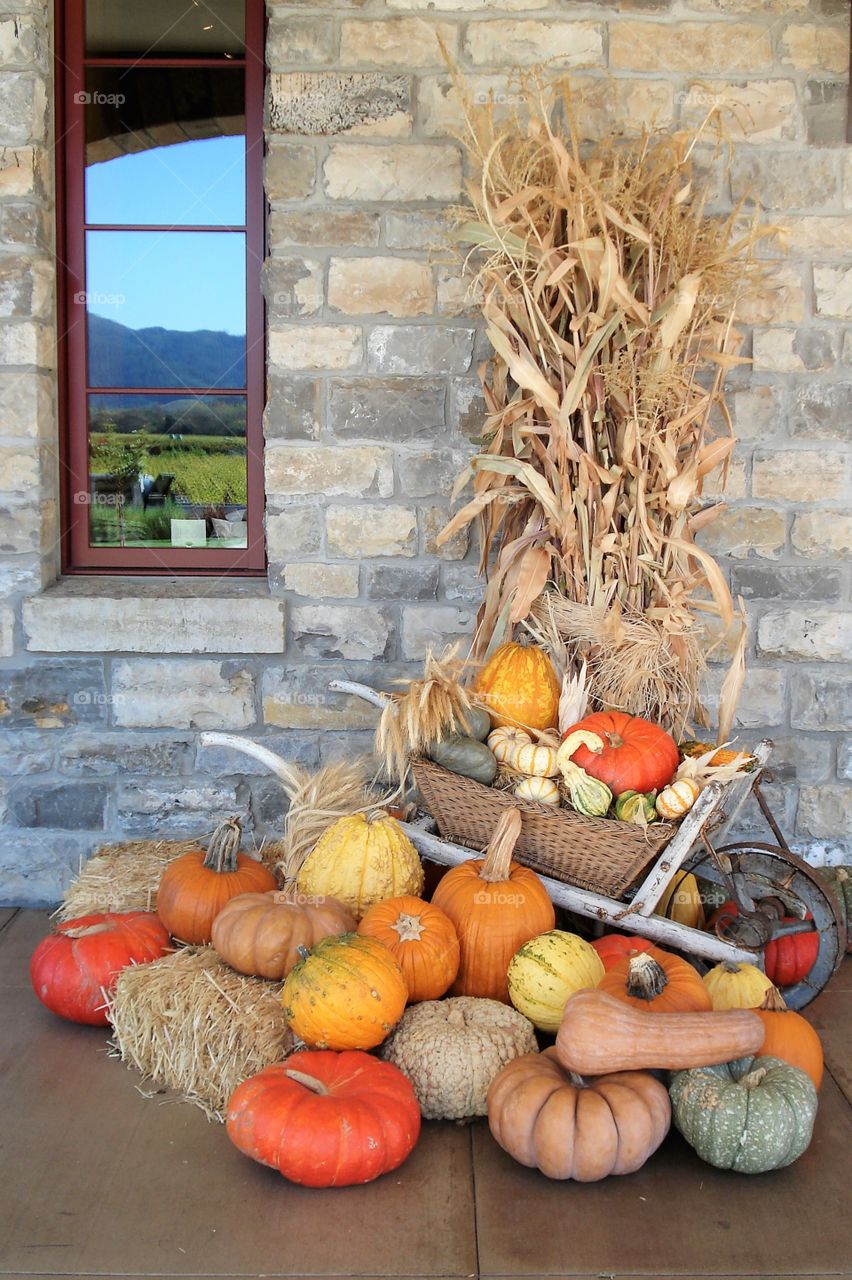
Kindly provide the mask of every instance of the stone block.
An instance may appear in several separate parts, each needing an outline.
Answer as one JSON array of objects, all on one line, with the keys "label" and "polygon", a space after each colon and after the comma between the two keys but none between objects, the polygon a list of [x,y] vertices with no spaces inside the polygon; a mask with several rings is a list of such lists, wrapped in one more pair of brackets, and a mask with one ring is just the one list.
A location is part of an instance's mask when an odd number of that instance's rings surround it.
[{"label": "stone block", "polygon": [[466,372],[470,368],[475,331],[472,327],[452,327],[441,325],[379,325],[369,333],[367,348],[368,370],[382,374],[434,375]]},{"label": "stone block", "polygon": [[[0,325],[0,363],[9,366],[22,366],[33,365],[43,368],[50,368],[53,360],[54,339],[48,326],[26,320],[18,321]],[[0,233],[0,243],[5,238]]]},{"label": "stone block", "polygon": [[833,383],[812,381],[793,388],[792,402],[789,418],[789,431],[792,436],[806,438],[810,440],[847,440],[850,419],[852,419],[852,386],[849,382]]},{"label": "stone block", "polygon": [[108,699],[104,681],[103,662],[96,660],[65,660],[36,662],[22,669],[0,672],[0,722],[5,730],[24,728],[49,729],[64,728],[78,724],[101,724],[107,720]]},{"label": "stone block", "polygon": [[406,441],[422,438],[431,438],[445,431],[445,384],[439,380],[392,377],[332,381],[329,388],[328,412],[327,421],[329,430],[340,439],[376,439],[384,441]]},{"label": "stone block", "polygon": [[[785,715],[785,677],[783,671],[773,668],[747,665],[745,681],[737,706],[734,722],[735,729],[760,730],[783,723]],[[710,714],[711,725],[716,722],[720,689],[727,668],[719,667],[710,670],[702,696],[702,701]],[[752,737],[737,739],[745,745],[753,745]]]},{"label": "stone block", "polygon": [[340,59],[342,67],[367,66],[397,68],[440,66],[443,61],[439,37],[450,51],[454,51],[457,44],[457,27],[453,23],[436,21],[430,16],[426,18],[392,18],[376,21],[349,19],[342,21]]},{"label": "stone block", "polygon": [[449,563],[441,566],[441,575],[443,594],[447,601],[478,609],[484,594],[485,584],[478,571],[478,566],[474,563]]},{"label": "stone block", "polygon": [[271,329],[268,335],[269,362],[272,367],[282,371],[308,371],[350,369],[359,367],[362,361],[362,341],[361,330],[355,326],[341,325],[314,325],[308,326],[288,325]]},{"label": "stone block", "polygon": [[273,250],[285,247],[299,247],[310,244],[311,248],[356,246],[369,247],[379,244],[380,220],[378,213],[356,210],[312,208],[308,211],[298,210],[273,210],[269,219],[269,243]]},{"label": "stone block", "polygon": [[457,263],[452,265],[438,265],[436,273],[437,308],[439,314],[449,317],[479,317],[481,313],[481,290],[475,279],[468,275],[463,275]]},{"label": "stone block", "polygon": [[636,18],[617,21],[610,24],[609,63],[611,68],[642,72],[682,72],[693,75],[697,69],[707,73],[719,72],[752,74],[771,69],[773,59],[771,29],[756,22],[734,21],[723,23],[679,20],[665,25]]},{"label": "stone block", "polygon": [[113,667],[110,699],[114,724],[122,728],[229,729],[247,728],[256,722],[254,699],[255,689],[253,675],[236,661],[223,662],[201,659],[176,659],[168,661],[140,658],[115,661]]},{"label": "stone block", "polygon": [[757,200],[763,209],[783,211],[827,208],[835,202],[839,189],[835,164],[832,156],[825,152],[793,150],[789,151],[751,150],[741,149],[735,156],[731,171],[732,194],[735,200],[745,199],[749,204]]},{"label": "stone block", "polygon": [[267,259],[262,270],[262,285],[267,305],[267,314],[271,323],[281,320],[291,320],[314,315],[322,308],[324,300],[323,264],[317,260],[294,256],[274,256]]},{"label": "stone block", "polygon": [[793,521],[791,539],[794,549],[801,555],[811,557],[824,556],[845,559],[852,551],[852,513],[833,510],[815,510],[796,514]]},{"label": "stone block", "polygon": [[407,132],[410,121],[411,93],[409,77],[384,75],[379,73],[350,74],[331,72],[300,72],[288,74],[273,74],[270,79],[270,124],[272,129],[283,133],[321,136],[360,133],[367,129],[397,136],[402,128]]},{"label": "stone block", "polygon": [[766,267],[766,272],[758,287],[745,294],[738,303],[736,317],[739,323],[751,325],[800,324],[805,318],[805,295],[802,278],[802,267],[796,264],[784,263]]},{"label": "stone block", "polygon": [[431,250],[446,244],[448,231],[446,217],[442,212],[400,211],[393,210],[384,215],[384,235],[385,243],[389,249],[418,250]]},{"label": "stone block", "polygon": [[315,378],[289,376],[273,367],[268,372],[269,397],[264,414],[264,434],[267,439],[301,440],[314,441],[319,438],[321,423],[321,402],[322,384]]},{"label": "stone block", "polygon": [[852,215],[833,216],[824,215],[785,218],[783,223],[790,252],[810,256],[842,256],[852,254]]},{"label": "stone block", "polygon": [[40,550],[44,539],[45,527],[52,521],[55,504],[46,502],[35,505],[19,503],[0,504],[0,554],[20,554]]},{"label": "stone block", "polygon": [[52,275],[46,264],[20,255],[11,255],[0,260],[0,318],[6,319],[35,317],[47,320],[52,313]]},{"label": "stone block", "polygon": [[108,776],[131,773],[144,775],[167,776],[186,773],[191,769],[194,755],[193,741],[189,738],[160,737],[138,734],[101,732],[95,733],[80,733],[62,736],[59,745],[59,767],[61,772],[79,777]]},{"label": "stone block", "polygon": [[387,314],[398,317],[406,317],[431,314],[435,305],[435,285],[431,268],[428,263],[405,258],[377,256],[369,258],[332,258],[329,265],[328,302],[330,308],[348,315],[375,314]]},{"label": "stone block", "polygon": [[25,828],[43,828],[76,831],[99,831],[103,829],[108,787],[103,785],[76,781],[72,783],[34,782],[17,779],[9,788],[7,796],[7,817],[10,822]]},{"label": "stone block", "polygon": [[768,328],[755,330],[753,336],[753,367],[756,372],[783,373],[823,372],[832,368],[836,360],[836,336],[829,331],[821,329]]},{"label": "stone block", "polygon": [[773,748],[771,760],[771,772],[780,784],[805,784],[830,780],[832,772],[832,745],[830,739],[799,734],[788,736],[773,735]]},{"label": "stone block", "polygon": [[266,595],[251,596],[244,594],[232,597],[185,593],[164,599],[155,595],[128,596],[120,587],[114,592],[82,596],[74,591],[49,591],[23,602],[23,618],[28,650],[40,652],[82,651],[87,652],[176,653],[281,653],[284,646],[284,606]]},{"label": "stone block", "polygon": [[179,839],[206,836],[220,822],[236,813],[244,817],[244,808],[234,786],[191,781],[177,783],[153,781],[142,783],[124,783],[117,788],[116,799],[117,818],[126,837],[147,837],[153,832],[164,838]]},{"label": "stone block", "polygon": [[[265,187],[268,199],[273,204],[295,200],[306,200],[313,192],[316,179],[316,154],[313,146],[302,143],[284,142],[273,139],[269,142],[265,162]],[[303,243],[312,243],[308,239]]]},{"label": "stone block", "polygon": [[[335,27],[331,17],[311,14],[306,16],[292,15],[279,19],[275,15],[269,25],[266,41],[266,63],[274,71],[293,64],[316,65],[327,65],[333,61],[335,54]],[[272,118],[273,128],[277,127],[274,114]]]},{"label": "stone block", "polygon": [[828,453],[806,450],[785,450],[765,454],[756,452],[753,464],[752,489],[754,497],[796,503],[842,499],[850,493],[845,458],[836,452]]},{"label": "stone block", "polygon": [[780,388],[763,385],[756,385],[734,393],[730,398],[730,405],[737,439],[765,441],[783,432]]},{"label": "stone block", "polygon": [[434,600],[437,595],[439,576],[438,565],[380,564],[370,566],[367,572],[366,585],[366,594],[371,598],[390,601],[403,600]]},{"label": "stone block", "polygon": [[852,674],[824,674],[798,670],[793,673],[792,686],[791,723],[792,727],[810,730],[841,731],[852,727]]},{"label": "stone block", "polygon": [[831,81],[817,80],[808,81],[804,88],[804,112],[807,143],[812,146],[842,146],[845,142],[848,87],[845,78]]},{"label": "stone block", "polygon": [[682,125],[698,127],[714,107],[724,111],[725,126],[732,137],[753,142],[795,139],[800,133],[796,89],[793,80],[778,79],[729,82],[720,80],[700,80],[692,81],[687,90],[680,95]]},{"label": "stone block", "polygon": [[333,659],[369,661],[390,657],[393,632],[390,617],[380,609],[370,606],[348,606],[323,603],[315,605],[294,605],[291,612],[291,633],[294,650],[308,659]]},{"label": "stone block", "polygon": [[758,621],[757,648],[759,654],[771,657],[801,659],[810,661],[839,662],[848,660],[852,647],[852,612],[815,607],[811,608],[789,608],[785,610],[768,612]]},{"label": "stone block", "polygon": [[0,657],[10,657],[14,654],[15,646],[14,636],[15,624],[15,617],[14,608],[3,604],[0,608]]},{"label": "stone block", "polygon": [[843,25],[820,21],[807,23],[796,22],[785,26],[780,37],[780,59],[782,66],[788,66],[797,71],[813,71],[840,74],[848,70],[849,62],[849,39],[848,24]]},{"label": "stone block", "polygon": [[576,68],[601,66],[604,60],[603,47],[603,26],[594,22],[584,22],[498,19],[468,25],[464,48],[465,58],[475,66],[533,65],[545,61],[554,66]]},{"label": "stone block", "polygon": [[292,506],[280,511],[268,510],[266,518],[266,535],[267,551],[270,561],[281,561],[289,557],[316,554],[320,549],[322,537],[322,514],[316,506]]},{"label": "stone block", "polygon": [[796,827],[797,835],[836,839],[846,839],[852,826],[852,787],[839,784],[835,785],[802,787],[800,791]]},{"label": "stone block", "polygon": [[20,437],[35,439],[45,435],[48,422],[53,426],[55,422],[50,381],[46,375],[29,374],[25,378],[15,372],[0,372],[0,416],[4,432],[9,438]]},{"label": "stone block", "polygon": [[46,114],[46,96],[44,80],[26,71],[16,72],[4,71],[0,81],[0,137],[5,146],[19,147],[28,143],[44,141],[45,136]]},{"label": "stone block", "polygon": [[37,449],[20,447],[0,447],[0,487],[10,492],[24,493],[37,488],[40,480],[40,457]]},{"label": "stone block", "polygon": [[443,449],[420,453],[406,452],[398,457],[398,470],[400,491],[403,496],[415,498],[430,498],[443,497],[450,492],[456,479],[466,465],[466,456],[457,451]]},{"label": "stone block", "polygon": [[364,558],[384,556],[414,557],[417,549],[417,515],[414,509],[398,505],[372,506],[361,503],[356,506],[331,506],[327,509],[326,520],[327,543],[329,554],[345,558]]},{"label": "stone block", "polygon": [[29,146],[18,147],[2,145],[0,149],[0,197],[19,198],[35,194],[39,186],[39,167],[36,148]]},{"label": "stone block", "polygon": [[818,566],[767,566],[752,564],[734,567],[731,576],[732,590],[735,596],[741,595],[748,600],[789,600],[832,601],[839,597],[841,590],[841,576],[838,568]]},{"label": "stone block", "polygon": [[420,507],[420,533],[422,553],[429,557],[447,561],[464,560],[470,544],[470,532],[469,527],[458,531],[445,542],[439,545],[438,536],[449,521],[451,513],[446,506]]},{"label": "stone block", "polygon": [[403,610],[402,629],[402,655],[406,660],[424,659],[427,651],[440,652],[446,645],[465,637],[472,637],[475,626],[475,612],[469,609],[446,605],[406,605]]},{"label": "stone block", "polygon": [[826,264],[814,264],[814,287],[817,313],[825,317],[846,319],[852,317],[852,267]]},{"label": "stone block", "polygon": [[377,447],[359,446],[336,447],[292,445],[273,443],[265,451],[267,493],[282,495],[323,495],[329,497],[389,497],[393,491],[392,455],[389,450]]},{"label": "stone block", "polygon": [[25,730],[21,731],[5,730],[0,736],[0,776],[5,778],[46,772],[52,769],[55,751],[55,742],[52,735]]},{"label": "stone block", "polygon": [[458,150],[450,144],[392,144],[381,146],[364,143],[333,143],[323,167],[326,194],[332,199],[363,201],[419,202],[452,200],[459,197],[461,188],[461,164]]},{"label": "stone block", "polygon": [[284,585],[287,590],[304,597],[323,600],[343,598],[357,598],[359,591],[359,571],[356,565],[327,564],[309,561],[286,564],[284,571]]},{"label": "stone block", "polygon": [[837,759],[837,776],[841,779],[852,781],[852,738],[846,738],[838,744]]},{"label": "stone block", "polygon": [[312,732],[329,729],[373,729],[377,719],[377,710],[353,695],[332,692],[328,687],[330,681],[336,679],[360,680],[349,664],[308,665],[300,664],[266,668],[262,677],[263,718],[266,723],[281,728],[306,729]]},{"label": "stone block", "polygon": [[452,405],[450,423],[461,434],[469,438],[478,438],[481,434],[484,425],[486,409],[481,382],[477,374],[461,378],[454,378],[451,383]]}]

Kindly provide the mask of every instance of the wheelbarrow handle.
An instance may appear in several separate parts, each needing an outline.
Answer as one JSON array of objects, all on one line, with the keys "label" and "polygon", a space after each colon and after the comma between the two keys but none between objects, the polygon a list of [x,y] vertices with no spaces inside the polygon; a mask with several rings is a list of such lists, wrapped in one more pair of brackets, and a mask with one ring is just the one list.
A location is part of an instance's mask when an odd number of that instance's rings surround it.
[{"label": "wheelbarrow handle", "polygon": [[332,691],[344,693],[356,696],[382,710],[392,700],[390,695],[375,690],[369,686],[360,683],[334,679],[330,681],[328,687]]}]

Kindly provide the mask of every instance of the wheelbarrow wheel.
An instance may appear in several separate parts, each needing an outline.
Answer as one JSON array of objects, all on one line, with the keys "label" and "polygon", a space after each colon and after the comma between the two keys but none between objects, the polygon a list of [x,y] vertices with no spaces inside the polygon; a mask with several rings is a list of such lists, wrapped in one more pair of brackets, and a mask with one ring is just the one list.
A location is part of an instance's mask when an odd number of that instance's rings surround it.
[{"label": "wheelbarrow wheel", "polygon": [[[756,842],[738,843],[719,847],[717,853],[729,859],[732,878],[743,898],[750,898],[755,905],[765,898],[779,899],[788,914],[804,920],[808,912],[819,939],[817,955],[810,972],[798,983],[781,988],[786,1005],[793,1010],[803,1009],[823,990],[843,959],[846,946],[846,929],[841,906],[829,884],[821,880],[810,865],[794,854],[778,846]],[[718,881],[718,871],[712,866],[709,853],[690,865],[694,874]],[[755,962],[762,967],[762,944],[755,944]],[[738,945],[749,945],[739,938]]]}]

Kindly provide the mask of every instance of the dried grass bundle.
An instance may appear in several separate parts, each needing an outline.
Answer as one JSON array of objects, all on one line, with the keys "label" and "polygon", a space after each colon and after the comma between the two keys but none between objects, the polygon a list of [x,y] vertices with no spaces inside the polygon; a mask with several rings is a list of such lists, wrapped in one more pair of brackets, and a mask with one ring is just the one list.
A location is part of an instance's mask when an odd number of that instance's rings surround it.
[{"label": "dried grass bundle", "polygon": [[369,758],[361,757],[351,761],[333,761],[313,773],[296,766],[292,766],[293,784],[287,787],[290,804],[284,823],[284,835],[279,847],[280,854],[274,868],[285,888],[292,885],[308,855],[329,826],[340,818],[375,807],[378,799],[368,782],[372,771]]},{"label": "dried grass bundle", "polygon": [[230,1094],[245,1078],[286,1057],[294,1045],[279,998],[279,984],[240,975],[224,964],[212,947],[188,947],[149,964],[123,969],[108,1009],[113,1028],[112,1054],[140,1071],[144,1078],[179,1092],[184,1099],[202,1108],[209,1117],[222,1121]]},{"label": "dried grass bundle", "polygon": [[[596,702],[643,712],[673,704],[675,718],[686,721],[696,708],[702,662],[698,618],[709,611],[732,630],[735,608],[720,568],[693,538],[722,508],[701,504],[705,477],[721,468],[724,481],[734,439],[722,389],[726,371],[743,362],[734,317],[737,304],[760,277],[753,247],[777,229],[745,221],[741,205],[724,218],[706,215],[707,192],[693,178],[693,155],[720,117],[716,111],[694,132],[646,132],[633,142],[607,138],[582,152],[567,80],[548,84],[534,74],[520,84],[521,106],[507,125],[498,123],[493,106],[476,107],[456,75],[466,110],[465,146],[475,175],[468,184],[469,205],[455,211],[455,236],[467,250],[466,265],[479,285],[493,358],[481,369],[487,412],[480,450],[456,484],[456,496],[470,483],[474,494],[441,532],[439,543],[475,520],[481,529],[481,573],[489,575],[473,652],[478,655],[524,617],[549,582],[572,604],[596,611],[573,615],[587,634],[592,617],[609,621],[613,631],[643,625],[660,637],[631,650],[630,690],[613,670],[626,654],[608,642],[589,683]],[[640,654],[658,663],[648,682],[639,671]],[[568,630],[565,638],[577,645],[597,644]]]}]

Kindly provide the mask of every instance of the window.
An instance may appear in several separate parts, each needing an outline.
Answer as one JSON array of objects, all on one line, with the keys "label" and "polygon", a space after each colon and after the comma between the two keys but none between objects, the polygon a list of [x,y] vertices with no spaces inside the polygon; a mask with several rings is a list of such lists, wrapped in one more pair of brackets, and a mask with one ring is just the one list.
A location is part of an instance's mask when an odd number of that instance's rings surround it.
[{"label": "window", "polygon": [[69,572],[263,572],[262,416],[264,400],[264,316],[260,280],[264,249],[263,144],[264,0],[144,0],[56,0],[59,35],[59,212],[61,412],[63,440],[64,569]]}]

